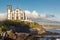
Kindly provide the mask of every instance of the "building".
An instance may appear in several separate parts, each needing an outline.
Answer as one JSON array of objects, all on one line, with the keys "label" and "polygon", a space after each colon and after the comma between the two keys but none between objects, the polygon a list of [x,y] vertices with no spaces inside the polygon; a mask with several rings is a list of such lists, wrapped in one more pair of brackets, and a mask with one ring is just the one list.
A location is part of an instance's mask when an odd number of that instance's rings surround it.
[{"label": "building", "polygon": [[12,10],[12,6],[10,5],[8,5],[7,8],[7,19],[10,20],[27,20],[27,17],[25,15],[25,11],[18,8],[17,8],[14,10]]}]

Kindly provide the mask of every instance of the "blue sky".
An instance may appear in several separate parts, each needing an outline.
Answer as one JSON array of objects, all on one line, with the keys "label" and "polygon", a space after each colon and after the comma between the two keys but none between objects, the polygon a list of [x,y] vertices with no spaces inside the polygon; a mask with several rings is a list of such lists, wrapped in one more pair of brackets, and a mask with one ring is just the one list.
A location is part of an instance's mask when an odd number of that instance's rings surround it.
[{"label": "blue sky", "polygon": [[60,17],[59,19],[60,15],[60,0],[0,0],[0,13],[4,12],[2,13],[7,12],[7,5],[12,5],[13,9],[15,9],[17,7],[22,8],[20,9],[32,11],[35,10],[40,14],[52,14],[56,16],[56,20],[59,21],[60,21]]}]

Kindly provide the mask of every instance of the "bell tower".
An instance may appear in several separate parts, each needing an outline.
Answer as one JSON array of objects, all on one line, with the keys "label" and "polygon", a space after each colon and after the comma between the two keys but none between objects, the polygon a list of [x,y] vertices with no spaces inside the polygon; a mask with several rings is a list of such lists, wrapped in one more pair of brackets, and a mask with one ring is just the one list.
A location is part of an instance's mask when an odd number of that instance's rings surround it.
[{"label": "bell tower", "polygon": [[9,5],[7,7],[7,15],[8,19],[12,19],[11,18],[12,7],[13,6]]}]

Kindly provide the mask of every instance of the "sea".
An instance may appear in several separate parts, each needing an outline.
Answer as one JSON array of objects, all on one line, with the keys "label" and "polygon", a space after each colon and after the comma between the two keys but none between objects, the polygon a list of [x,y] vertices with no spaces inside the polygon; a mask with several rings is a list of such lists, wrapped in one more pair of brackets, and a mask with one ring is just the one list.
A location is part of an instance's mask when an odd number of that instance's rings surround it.
[{"label": "sea", "polygon": [[[37,40],[60,40],[60,35],[46,35],[40,38],[37,38]],[[46,31],[57,33],[60,33],[60,29],[47,29]]]}]

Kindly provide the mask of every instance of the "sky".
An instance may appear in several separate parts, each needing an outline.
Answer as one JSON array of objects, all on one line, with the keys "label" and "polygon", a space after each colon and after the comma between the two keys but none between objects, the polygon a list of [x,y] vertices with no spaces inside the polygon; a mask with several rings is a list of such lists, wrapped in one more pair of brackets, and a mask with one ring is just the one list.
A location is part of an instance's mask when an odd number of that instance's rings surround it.
[{"label": "sky", "polygon": [[[7,13],[7,5],[12,5],[12,8],[13,10],[17,8],[17,7],[23,10],[25,10],[26,14],[26,15],[30,15],[29,14],[35,18],[41,17],[39,18],[45,18],[51,20],[60,21],[60,0],[0,0],[0,14],[3,14]],[[2,16],[3,16],[5,15],[0,16],[2,17],[3,18]]]}]

